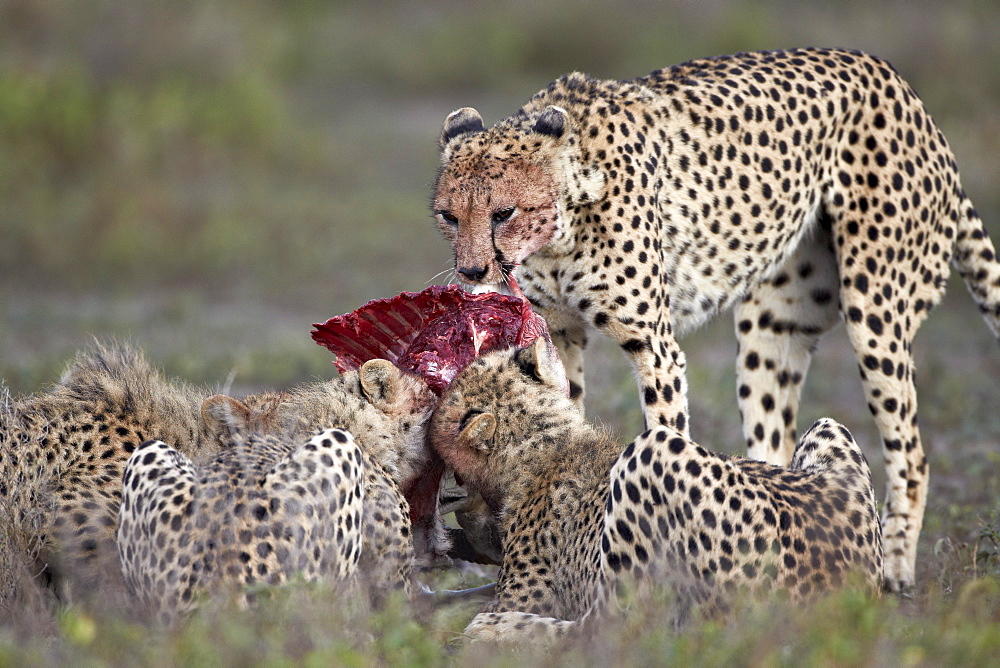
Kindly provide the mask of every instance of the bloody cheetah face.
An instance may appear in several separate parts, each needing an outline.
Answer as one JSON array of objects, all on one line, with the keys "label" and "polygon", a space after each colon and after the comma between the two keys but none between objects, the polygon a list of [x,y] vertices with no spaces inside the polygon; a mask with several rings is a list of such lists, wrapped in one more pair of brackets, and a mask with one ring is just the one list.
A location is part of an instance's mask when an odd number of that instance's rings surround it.
[{"label": "bloody cheetah face", "polygon": [[[551,241],[558,229],[558,215],[550,181],[538,167],[525,162],[498,170],[488,169],[484,175],[465,179],[452,172],[442,174],[434,204],[439,229],[453,247],[456,273],[462,281],[472,284],[503,284],[525,257],[539,250]],[[491,162],[499,162],[491,158],[485,159]]]},{"label": "bloody cheetah face", "polygon": [[485,131],[481,116],[474,109],[464,108],[452,113],[445,122],[440,141],[443,161],[435,186],[432,207],[441,232],[451,243],[454,251],[456,272],[462,281],[475,285],[503,285],[514,270],[525,258],[548,245],[561,232],[560,200],[563,190],[556,168],[556,155],[561,154],[566,115],[562,110],[551,107],[525,128],[505,122]]},{"label": "bloody cheetah face", "polygon": [[526,458],[531,458],[529,442],[536,440],[542,430],[561,428],[565,416],[578,417],[579,412],[566,396],[565,370],[552,346],[540,338],[527,348],[496,351],[478,358],[459,373],[443,394],[429,425],[428,440],[437,453],[468,487],[478,492],[495,513],[502,509],[510,481],[518,476]]}]

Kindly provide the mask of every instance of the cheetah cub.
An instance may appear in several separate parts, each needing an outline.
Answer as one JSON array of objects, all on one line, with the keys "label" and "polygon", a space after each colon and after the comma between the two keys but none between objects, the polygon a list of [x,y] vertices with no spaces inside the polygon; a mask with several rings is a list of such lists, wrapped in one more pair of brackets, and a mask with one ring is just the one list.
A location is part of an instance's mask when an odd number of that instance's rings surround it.
[{"label": "cheetah cub", "polygon": [[868,464],[847,429],[829,419],[818,420],[799,442],[789,470],[753,460],[713,454],[671,428],[660,426],[644,433],[623,449],[610,437],[589,424],[562,390],[557,370],[548,365],[544,341],[527,348],[502,351],[479,358],[456,376],[432,417],[429,434],[433,447],[466,483],[481,494],[502,523],[503,555],[494,599],[471,623],[466,632],[479,638],[511,641],[524,634],[563,635],[580,619],[598,619],[608,607],[608,595],[619,582],[669,583],[684,606],[698,605],[705,611],[725,611],[729,593],[738,588],[761,594],[780,588],[793,603],[806,601],[821,591],[856,581],[873,588],[880,582],[883,557],[878,515]]},{"label": "cheetah cub", "polygon": [[[121,573],[114,541],[121,495],[121,480],[126,461],[141,442],[154,437],[168,441],[188,456],[215,454],[227,436],[202,420],[201,408],[207,394],[204,389],[168,380],[148,363],[142,353],[126,345],[96,344],[76,355],[56,385],[46,392],[7,401],[0,405],[0,517],[7,546],[0,553],[2,573],[20,570],[37,576],[65,599],[77,599],[115,589],[107,585],[120,580]],[[31,577],[8,583],[0,594],[0,604],[9,604],[32,591]]]},{"label": "cheetah cub", "polygon": [[409,506],[402,492],[420,476],[431,455],[424,443],[425,427],[437,398],[420,378],[402,372],[386,360],[373,360],[334,381],[312,385],[291,392],[250,396],[245,403],[222,395],[207,399],[202,410],[204,422],[232,432],[229,446],[200,467],[162,441],[149,441],[136,450],[125,467],[118,544],[123,571],[130,588],[166,622],[195,607],[201,594],[229,586],[246,602],[246,585],[283,583],[294,574],[311,581],[362,580],[374,593],[390,588],[410,589],[410,575],[415,561]]}]

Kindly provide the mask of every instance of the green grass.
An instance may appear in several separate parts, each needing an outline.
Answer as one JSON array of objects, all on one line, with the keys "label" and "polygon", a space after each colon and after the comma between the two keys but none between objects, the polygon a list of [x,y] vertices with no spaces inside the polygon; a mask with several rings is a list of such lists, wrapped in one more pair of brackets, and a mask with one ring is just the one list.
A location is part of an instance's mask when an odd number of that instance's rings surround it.
[{"label": "green grass", "polygon": [[831,595],[804,609],[788,609],[777,604],[746,606],[728,619],[694,622],[677,631],[662,623],[667,603],[659,601],[638,604],[587,637],[546,652],[536,647],[504,648],[468,642],[461,633],[475,606],[466,604],[437,607],[413,606],[397,596],[377,611],[367,610],[319,586],[293,585],[274,591],[272,597],[247,611],[222,602],[210,603],[176,628],[169,629],[145,624],[122,614],[72,605],[60,609],[46,638],[25,628],[25,620],[0,630],[0,665],[277,665],[472,665],[495,666],[522,665],[758,665],[811,666],[990,665],[1000,644],[1000,583],[997,560],[989,559],[990,574],[967,579],[953,590],[934,585],[912,600],[873,598],[851,591]]},{"label": "green grass", "polygon": [[[1000,191],[995,186],[1000,150],[1000,44],[990,28],[1000,23],[1000,6],[990,2],[831,2],[797,3],[579,2],[387,3],[61,2],[55,0],[10,0],[0,5],[0,376],[14,394],[33,392],[56,380],[65,361],[94,336],[130,339],[172,376],[239,389],[278,387],[332,375],[331,357],[308,339],[309,324],[403,290],[420,290],[449,265],[449,252],[426,211],[437,158],[436,139],[442,118],[455,107],[475,105],[489,122],[507,114],[557,75],[577,69],[602,77],[628,77],[694,57],[742,50],[807,45],[856,47],[887,57],[918,91],[956,151],[965,186],[995,239],[1000,240]],[[922,431],[931,467],[931,493],[920,550],[917,595],[910,601],[835,596],[810,614],[754,609],[725,623],[696,624],[678,634],[662,628],[655,612],[629,616],[586,646],[556,657],[563,664],[650,663],[818,665],[972,665],[988,663],[1000,650],[997,538],[1000,489],[999,349],[955,280],[944,303],[929,318],[915,342]],[[433,611],[397,603],[373,615],[314,587],[297,587],[248,612],[212,605],[175,632],[157,630],[135,620],[121,605],[26,610],[0,621],[0,665],[235,664],[537,664],[546,657],[462,644],[459,634],[475,609],[467,604]],[[717,451],[742,452],[733,370],[735,348],[731,319],[727,315],[682,342],[688,355],[693,435]],[[847,423],[865,448],[880,490],[885,483],[875,428],[860,395],[857,365],[842,327],[825,336],[804,389],[800,430],[824,414]],[[629,437],[642,428],[634,382],[619,352],[596,340],[588,360],[589,414]],[[434,576],[445,587],[479,583],[477,578],[449,573]]]}]

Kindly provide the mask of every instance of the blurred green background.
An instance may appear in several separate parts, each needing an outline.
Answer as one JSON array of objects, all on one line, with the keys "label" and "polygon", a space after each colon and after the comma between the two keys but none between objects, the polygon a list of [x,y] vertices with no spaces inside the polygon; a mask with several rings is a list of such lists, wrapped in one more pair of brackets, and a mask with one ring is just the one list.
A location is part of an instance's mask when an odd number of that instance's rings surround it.
[{"label": "blurred green background", "polygon": [[[967,189],[996,241],[1000,239],[1000,2],[721,2],[717,1],[521,2],[225,2],[4,0],[0,5],[0,375],[14,394],[35,391],[56,380],[65,360],[94,336],[132,340],[171,375],[213,385],[232,378],[237,389],[276,386],[332,375],[331,355],[309,340],[310,324],[402,290],[420,290],[450,267],[449,249],[436,232],[426,205],[437,162],[436,139],[443,116],[458,106],[475,105],[490,122],[508,114],[556,76],[575,69],[609,79],[630,77],[695,57],[747,50],[809,45],[857,47],[885,57],[912,83],[954,146]],[[929,449],[948,460],[952,442],[989,451],[1000,435],[998,348],[957,280],[942,307],[933,313],[917,341],[922,417]],[[742,451],[732,369],[735,347],[730,316],[688,338],[694,435],[721,451]],[[861,397],[855,362],[841,327],[825,339],[806,389],[800,426],[829,413],[855,429],[879,470],[875,431]],[[590,360],[588,405],[593,416],[631,436],[642,426],[633,382],[625,361],[604,342],[596,342]]]},{"label": "blurred green background", "polygon": [[[968,191],[997,243],[1000,239],[1000,5],[995,1],[754,2],[621,0],[446,2],[229,2],[0,0],[0,377],[14,395],[37,391],[56,380],[66,359],[95,337],[131,340],[170,375],[215,386],[231,380],[236,391],[332,377],[331,355],[309,339],[310,324],[379,298],[446,280],[451,258],[427,211],[441,121],[457,106],[475,105],[490,122],[507,115],[558,75],[576,69],[607,78],[627,78],[692,58],[738,51],[812,45],[860,48],[889,59],[918,92],[953,146]],[[931,493],[918,560],[919,604],[929,615],[903,624],[887,646],[885,637],[899,620],[892,601],[829,625],[843,656],[855,656],[858,629],[868,629],[859,666],[884,652],[881,665],[955,660],[966,650],[994,656],[997,603],[984,607],[962,587],[1000,569],[1000,351],[957,277],[915,341],[922,430],[931,466]],[[718,451],[742,453],[733,368],[735,346],[730,315],[687,338],[693,436]],[[800,430],[824,414],[851,427],[869,457],[881,496],[885,484],[877,433],[861,395],[856,362],[841,325],[824,338],[804,390]],[[634,381],[624,359],[607,342],[596,340],[588,358],[588,412],[629,438],[642,427]],[[740,643],[778,653],[794,636],[780,621],[761,632],[708,624],[688,646],[695,656],[730,651],[720,663],[756,662]],[[143,626],[111,627],[111,643],[93,645],[113,657],[152,655],[162,663],[161,644],[147,644]],[[226,654],[236,632],[258,653],[257,630],[281,626],[232,624],[228,636],[208,625],[202,646]],[[68,662],[82,647],[68,631],[69,644],[44,645]],[[851,665],[827,652],[823,633],[806,631],[820,638],[816,664]],[[996,580],[987,580],[983,597],[996,599]],[[306,610],[318,638],[329,631]],[[423,641],[440,653],[438,634]],[[985,627],[994,645],[981,645]]]}]

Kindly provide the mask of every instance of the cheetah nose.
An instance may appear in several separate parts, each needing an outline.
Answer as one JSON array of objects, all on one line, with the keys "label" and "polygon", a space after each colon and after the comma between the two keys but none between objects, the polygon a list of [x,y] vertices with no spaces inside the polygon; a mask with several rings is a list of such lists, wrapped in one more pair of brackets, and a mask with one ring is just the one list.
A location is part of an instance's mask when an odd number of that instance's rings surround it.
[{"label": "cheetah nose", "polygon": [[457,268],[457,272],[471,281],[478,281],[484,278],[487,272],[487,268],[483,266],[478,266],[474,267],[461,267]]}]

